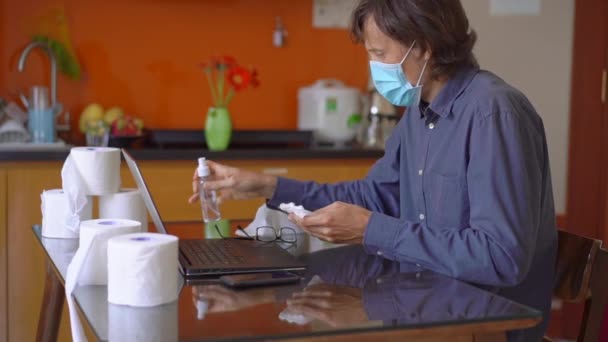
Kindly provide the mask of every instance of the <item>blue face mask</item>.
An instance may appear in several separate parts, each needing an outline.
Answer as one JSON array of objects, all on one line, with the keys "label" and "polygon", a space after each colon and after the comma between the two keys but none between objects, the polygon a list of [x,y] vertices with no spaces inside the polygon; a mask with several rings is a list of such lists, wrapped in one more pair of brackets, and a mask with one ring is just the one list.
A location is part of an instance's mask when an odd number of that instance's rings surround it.
[{"label": "blue face mask", "polygon": [[383,96],[390,102],[395,105],[408,107],[418,105],[420,101],[422,87],[420,83],[428,62],[428,59],[424,65],[415,87],[409,82],[403,72],[402,64],[409,55],[416,42],[413,43],[400,63],[392,64],[388,64],[375,61],[370,61],[371,75],[377,90]]}]

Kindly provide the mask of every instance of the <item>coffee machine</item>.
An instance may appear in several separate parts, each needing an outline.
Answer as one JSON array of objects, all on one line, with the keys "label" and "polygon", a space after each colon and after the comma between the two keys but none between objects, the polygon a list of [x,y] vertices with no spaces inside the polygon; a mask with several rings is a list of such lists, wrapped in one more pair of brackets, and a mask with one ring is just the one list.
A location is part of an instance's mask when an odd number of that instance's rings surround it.
[{"label": "coffee machine", "polygon": [[394,128],[401,117],[402,111],[393,105],[380,94],[376,89],[372,79],[369,77],[367,93],[364,97],[363,110],[363,121],[357,136],[357,143],[364,148],[371,149],[384,149],[386,141],[391,134]]}]

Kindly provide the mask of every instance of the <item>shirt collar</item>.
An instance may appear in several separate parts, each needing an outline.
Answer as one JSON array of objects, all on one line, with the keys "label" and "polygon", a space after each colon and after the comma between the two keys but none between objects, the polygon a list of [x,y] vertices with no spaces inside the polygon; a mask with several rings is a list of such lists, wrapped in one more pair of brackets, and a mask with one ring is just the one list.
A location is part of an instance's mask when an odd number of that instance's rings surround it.
[{"label": "shirt collar", "polygon": [[456,72],[453,77],[449,79],[443,88],[434,100],[428,106],[427,110],[431,110],[442,117],[448,116],[451,112],[454,103],[461,93],[465,90],[479,70],[479,67],[473,66],[466,67]]}]

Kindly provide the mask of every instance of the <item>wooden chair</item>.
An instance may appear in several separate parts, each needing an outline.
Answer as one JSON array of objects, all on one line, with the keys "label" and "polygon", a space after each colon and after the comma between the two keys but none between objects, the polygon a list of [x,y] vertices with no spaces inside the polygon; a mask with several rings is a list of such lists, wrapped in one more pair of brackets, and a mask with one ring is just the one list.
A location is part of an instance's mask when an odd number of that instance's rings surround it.
[{"label": "wooden chair", "polygon": [[[584,303],[584,312],[577,342],[598,342],[601,323],[608,298],[608,250],[600,248],[602,241],[576,235],[563,231],[558,232],[558,253],[556,263],[556,285],[554,291],[554,297],[570,303]],[[547,336],[544,341],[552,341]]]},{"label": "wooden chair", "polygon": [[586,300],[582,326],[579,337],[579,341],[599,341],[605,342],[607,337],[605,336],[600,340],[601,324],[608,308],[608,250],[603,248],[598,251],[595,259],[590,284],[590,297]]}]

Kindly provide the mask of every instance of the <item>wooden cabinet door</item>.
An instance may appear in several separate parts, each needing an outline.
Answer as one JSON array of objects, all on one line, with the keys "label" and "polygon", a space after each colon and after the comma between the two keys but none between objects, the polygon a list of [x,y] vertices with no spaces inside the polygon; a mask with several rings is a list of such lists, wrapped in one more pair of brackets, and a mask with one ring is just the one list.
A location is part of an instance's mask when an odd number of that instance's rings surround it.
[{"label": "wooden cabinet door", "polygon": [[570,122],[570,140],[567,203],[567,218],[566,229],[571,232],[608,241],[604,233],[607,216],[605,212],[608,205],[608,118],[605,114],[605,91],[602,86],[607,62],[608,34],[608,2],[604,0],[576,0],[572,74]]},{"label": "wooden cabinet door", "polygon": [[[7,174],[7,194],[8,234],[7,238],[8,252],[8,273],[8,327],[9,341],[34,341],[42,298],[45,274],[45,267],[43,253],[31,230],[32,225],[41,223],[40,195],[41,191],[61,187],[61,179],[60,175],[61,163],[25,163],[18,168],[8,169]],[[70,341],[69,319],[65,308],[59,337],[59,341]]]},{"label": "wooden cabinet door", "polygon": [[[608,244],[608,114],[606,105],[607,95],[606,82],[608,63],[608,2],[604,0],[576,0],[571,90],[570,128],[566,222],[564,229],[577,234],[600,239]],[[548,334],[553,337],[574,340],[578,335],[582,313],[582,305],[564,303],[559,312],[553,312]]]},{"label": "wooden cabinet door", "polygon": [[600,228],[600,235],[597,237],[603,240],[604,246],[608,246],[608,22],[608,4],[604,0],[603,13],[604,13],[603,20],[605,33],[603,37],[604,57],[604,64],[602,73],[601,94],[601,98],[603,109],[602,115],[603,121],[603,143],[604,149],[602,173],[603,177],[604,190],[603,194],[604,198],[603,215]]}]

